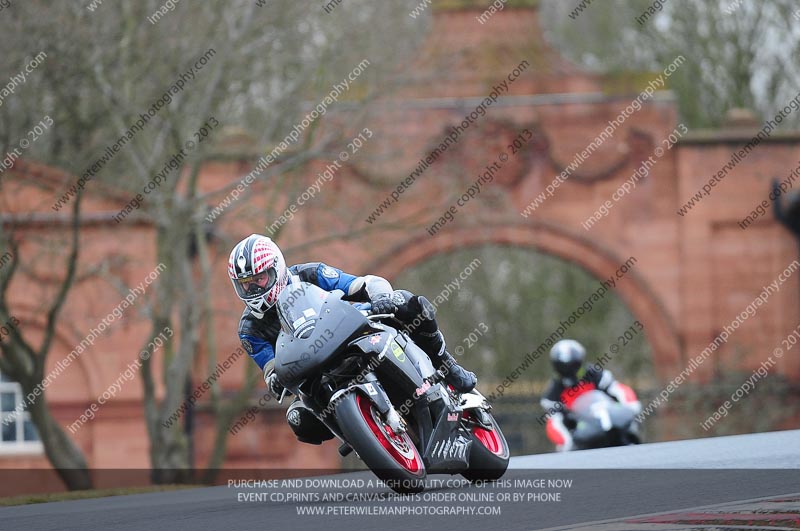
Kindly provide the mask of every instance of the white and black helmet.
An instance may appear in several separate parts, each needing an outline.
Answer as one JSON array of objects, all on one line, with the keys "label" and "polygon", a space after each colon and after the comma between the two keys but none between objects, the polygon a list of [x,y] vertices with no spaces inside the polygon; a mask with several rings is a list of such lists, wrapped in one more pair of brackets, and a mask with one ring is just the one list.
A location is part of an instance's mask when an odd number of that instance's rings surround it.
[{"label": "white and black helmet", "polygon": [[244,301],[259,318],[276,303],[279,294],[286,287],[288,280],[288,272],[283,255],[277,245],[268,237],[256,234],[252,234],[238,243],[231,252],[228,264],[228,273],[238,297]]},{"label": "white and black helmet", "polygon": [[586,355],[586,349],[578,342],[571,339],[565,339],[557,342],[550,350],[550,359],[556,372],[563,378],[570,379],[574,379],[585,361]]}]

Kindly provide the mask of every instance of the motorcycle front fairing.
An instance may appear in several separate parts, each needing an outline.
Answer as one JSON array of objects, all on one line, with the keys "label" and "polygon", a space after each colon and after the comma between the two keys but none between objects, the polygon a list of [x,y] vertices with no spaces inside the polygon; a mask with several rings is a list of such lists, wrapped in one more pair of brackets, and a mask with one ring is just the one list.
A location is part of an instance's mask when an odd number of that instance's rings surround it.
[{"label": "motorcycle front fairing", "polygon": [[595,390],[579,396],[572,405],[571,410],[579,420],[573,435],[576,445],[583,448],[591,448],[611,446],[621,444],[621,435],[628,432],[634,419],[634,413],[624,405],[617,402],[601,391]]},{"label": "motorcycle front fairing", "polygon": [[[359,310],[342,300],[341,292],[326,292],[311,284],[301,283],[281,292],[278,302],[278,311],[282,326],[277,342],[275,367],[280,382],[303,400],[332,431],[341,438],[341,433],[331,413],[340,399],[348,393],[359,392],[371,401],[392,426],[402,430],[396,407],[406,412],[413,409],[417,423],[415,430],[422,443],[423,462],[432,471],[457,473],[468,468],[471,441],[461,426],[462,408],[452,400],[442,384],[432,385],[427,381],[435,372],[428,356],[404,334],[389,326],[369,321]],[[347,357],[363,356],[361,373],[331,395],[327,403],[319,403],[315,393],[305,384],[328,380],[323,371],[331,374]],[[392,404],[390,394],[401,400],[400,404]]]},{"label": "motorcycle front fairing", "polygon": [[374,333],[354,341],[350,344],[366,355],[373,357],[381,363],[374,367],[382,374],[387,376],[398,388],[403,394],[413,395],[417,390],[424,386],[424,379],[433,376],[435,372],[427,355],[404,335],[393,328],[379,323],[373,323]]},{"label": "motorcycle front fairing", "polygon": [[338,291],[328,292],[308,283],[302,283],[297,288],[283,290],[278,300],[278,313],[283,327],[276,342],[275,368],[279,381],[293,393],[298,394],[298,387],[308,378],[321,372],[327,366],[333,362],[353,337],[360,335],[370,327],[370,323],[361,312],[341,300],[342,293]]}]

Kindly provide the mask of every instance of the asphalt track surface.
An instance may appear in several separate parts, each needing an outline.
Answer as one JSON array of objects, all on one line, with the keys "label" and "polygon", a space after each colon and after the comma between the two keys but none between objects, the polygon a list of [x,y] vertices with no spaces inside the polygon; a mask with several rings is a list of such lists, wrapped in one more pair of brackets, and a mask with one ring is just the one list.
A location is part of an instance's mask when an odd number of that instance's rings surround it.
[{"label": "asphalt track surface", "polygon": [[719,529],[723,527],[687,525],[688,520],[705,518],[709,522],[765,512],[797,519],[778,527],[724,527],[728,529],[800,529],[800,430],[714,438],[557,454],[514,457],[502,484],[471,485],[458,476],[430,476],[428,489],[414,499],[398,496],[377,483],[372,473],[361,472],[295,480],[294,485],[247,484],[0,508],[0,531],[78,530],[82,531],[133,530],[203,531],[210,530],[387,530],[434,529],[438,531],[494,528],[506,530],[579,529],[583,530],[640,530]]}]

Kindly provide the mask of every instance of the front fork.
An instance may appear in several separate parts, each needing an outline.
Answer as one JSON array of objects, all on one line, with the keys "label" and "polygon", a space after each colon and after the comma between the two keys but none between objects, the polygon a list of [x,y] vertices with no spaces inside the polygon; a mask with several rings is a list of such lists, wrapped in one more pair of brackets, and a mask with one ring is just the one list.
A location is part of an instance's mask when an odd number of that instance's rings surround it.
[{"label": "front fork", "polygon": [[378,410],[383,416],[387,425],[397,434],[406,433],[406,427],[404,422],[392,404],[387,394],[374,373],[370,372],[364,376],[364,382],[351,385],[334,393],[329,401],[328,409],[333,410],[338,402],[348,394],[360,390],[365,396],[371,400]]}]

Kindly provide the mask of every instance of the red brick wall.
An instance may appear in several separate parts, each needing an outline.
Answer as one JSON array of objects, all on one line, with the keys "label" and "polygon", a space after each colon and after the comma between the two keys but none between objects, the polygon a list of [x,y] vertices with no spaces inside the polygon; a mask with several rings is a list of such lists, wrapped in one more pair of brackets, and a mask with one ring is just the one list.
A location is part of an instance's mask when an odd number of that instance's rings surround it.
[{"label": "red brick wall", "polygon": [[[507,73],[525,58],[533,65],[478,125],[424,175],[379,222],[388,224],[410,216],[405,226],[347,241],[334,240],[292,253],[286,258],[293,263],[322,258],[355,273],[376,272],[391,277],[433,254],[468,245],[500,243],[532,247],[576,262],[601,279],[608,276],[631,255],[639,260],[634,270],[620,285],[619,294],[646,327],[659,379],[669,381],[797,255],[797,243],[768,216],[743,232],[736,224],[767,192],[768,179],[795,165],[799,137],[764,143],[714,193],[683,218],[675,212],[724,163],[741,140],[686,140],[663,157],[646,179],[588,232],[580,226],[678,124],[676,107],[668,97],[658,97],[630,119],[546,203],[527,219],[519,214],[634,96],[604,97],[599,80],[582,72],[547,49],[539,34],[536,10],[505,9],[483,26],[473,19],[480,11],[439,12],[433,20],[433,32],[413,64],[406,65],[405,86],[374,106],[366,122],[376,135],[356,164],[344,168],[315,201],[314,208],[302,209],[279,238],[284,247],[332,232],[367,228],[363,219],[477,103]],[[66,425],[103,392],[136,353],[149,329],[145,319],[132,311],[46,391],[56,416]],[[93,468],[147,467],[148,451],[141,406],[141,382],[132,382],[75,436]],[[338,463],[335,441],[318,448],[295,443],[280,411],[269,410],[229,441],[226,467],[323,467]],[[746,323],[698,374],[699,381],[726,367],[755,368],[799,320],[797,279],[790,280],[757,318]],[[263,213],[270,186],[258,183],[249,188],[252,197],[215,229],[229,241],[213,249],[218,275],[212,285],[219,353],[232,352],[238,345],[234,330],[241,308],[224,273],[230,244],[274,221]],[[130,284],[138,284],[155,266],[153,232],[146,224],[126,223],[120,226],[107,219],[87,224],[82,236],[84,265],[106,262]],[[68,353],[88,329],[119,302],[119,296],[98,279],[80,282],[70,295],[58,341],[49,358],[51,365]],[[538,137],[453,224],[431,239],[424,230],[449,204],[454,190],[466,188],[505,145],[526,127]],[[32,167],[18,167],[29,178],[6,184],[2,193],[15,194],[18,211],[48,211],[54,191],[41,188],[42,182],[66,182],[66,177]],[[240,178],[250,169],[246,162],[208,163],[200,179],[207,191]],[[197,464],[205,463],[211,449],[211,419],[199,414],[195,439]],[[30,330],[42,324],[23,285],[13,295],[24,309],[19,317]],[[125,202],[89,198],[86,213],[96,216],[117,212]],[[779,363],[778,372],[789,378],[800,378],[800,361],[788,356]],[[298,187],[311,183],[326,161],[292,177]],[[222,386],[232,389],[241,384],[242,369],[225,373]],[[1,465],[42,466],[40,456],[25,460],[0,458]],[[339,115],[327,122],[349,124],[349,115]],[[64,225],[44,223],[49,232]]]}]

